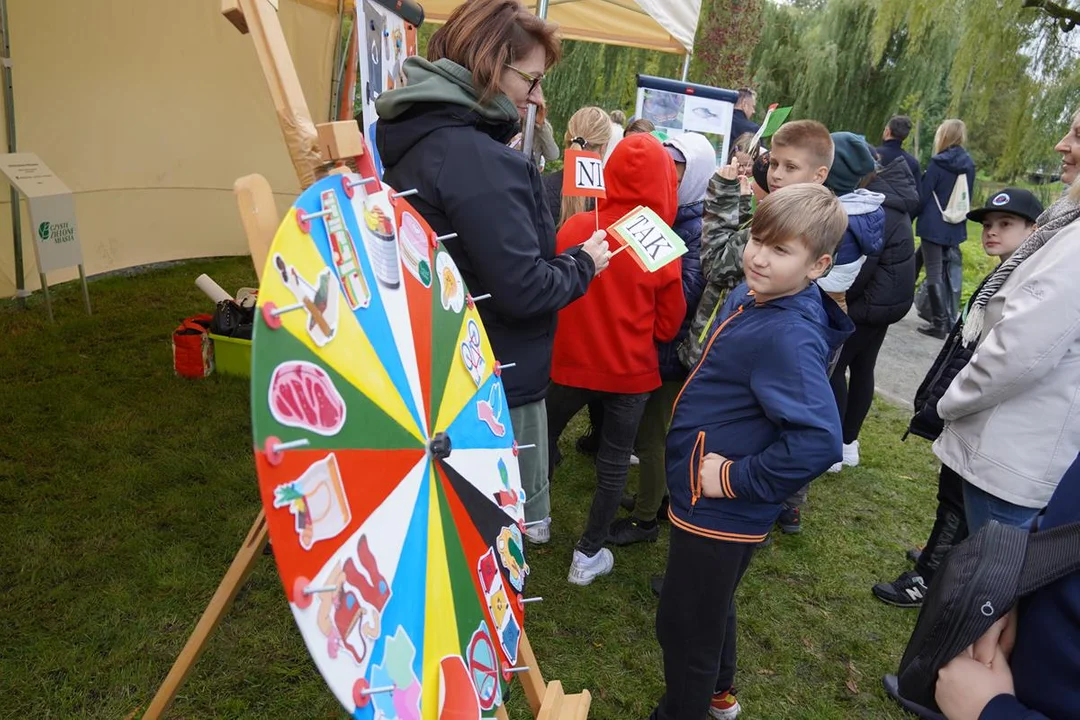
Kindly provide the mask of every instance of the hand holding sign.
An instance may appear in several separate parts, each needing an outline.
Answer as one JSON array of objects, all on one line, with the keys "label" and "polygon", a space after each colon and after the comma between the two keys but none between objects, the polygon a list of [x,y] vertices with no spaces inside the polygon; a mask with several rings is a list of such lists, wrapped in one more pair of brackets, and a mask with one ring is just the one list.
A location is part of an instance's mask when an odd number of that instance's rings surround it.
[{"label": "hand holding sign", "polygon": [[642,269],[648,272],[655,272],[687,252],[687,248],[679,236],[652,210],[643,206],[639,206],[609,227],[608,232],[617,240],[624,244],[613,255],[629,247],[633,250],[632,257]]},{"label": "hand holding sign", "polygon": [[582,246],[583,250],[592,258],[595,268],[594,278],[607,268],[612,254],[609,251],[609,244],[606,240],[607,230],[599,230],[592,235]]}]

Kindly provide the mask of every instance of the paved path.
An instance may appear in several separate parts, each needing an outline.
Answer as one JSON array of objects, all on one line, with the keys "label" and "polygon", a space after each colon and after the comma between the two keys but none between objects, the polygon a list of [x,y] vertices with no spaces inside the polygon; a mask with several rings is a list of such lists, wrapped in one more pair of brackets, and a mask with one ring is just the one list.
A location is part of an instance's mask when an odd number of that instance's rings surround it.
[{"label": "paved path", "polygon": [[904,319],[890,327],[877,361],[875,372],[876,387],[879,395],[903,407],[910,409],[917,389],[940,349],[943,341],[917,333],[916,328],[923,323],[913,308]]}]

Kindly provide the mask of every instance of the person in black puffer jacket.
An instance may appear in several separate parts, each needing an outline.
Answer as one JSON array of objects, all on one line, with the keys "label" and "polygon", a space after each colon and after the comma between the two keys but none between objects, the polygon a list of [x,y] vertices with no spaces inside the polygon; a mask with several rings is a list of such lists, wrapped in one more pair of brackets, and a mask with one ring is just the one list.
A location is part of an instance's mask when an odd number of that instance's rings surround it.
[{"label": "person in black puffer jacket", "polygon": [[[889,326],[905,316],[913,303],[915,283],[915,261],[911,214],[919,209],[919,191],[910,170],[904,158],[898,158],[881,170],[865,188],[884,195],[885,222],[884,241],[880,254],[867,258],[855,281],[846,294],[849,316],[855,324],[855,332],[844,344],[839,360],[831,376],[831,383],[843,426],[844,458],[842,466],[833,466],[832,471],[839,471],[843,465],[854,466],[859,462],[858,436],[873,399],[875,386],[874,367]],[[850,380],[846,377],[850,368]]]}]

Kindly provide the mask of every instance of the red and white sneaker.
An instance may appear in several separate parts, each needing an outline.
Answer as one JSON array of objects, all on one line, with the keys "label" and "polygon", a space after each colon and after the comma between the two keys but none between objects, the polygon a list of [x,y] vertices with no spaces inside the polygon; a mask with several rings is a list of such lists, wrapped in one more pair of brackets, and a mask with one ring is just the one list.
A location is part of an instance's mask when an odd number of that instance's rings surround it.
[{"label": "red and white sneaker", "polygon": [[741,712],[741,707],[732,690],[714,694],[709,709],[709,717],[713,720],[735,720]]}]

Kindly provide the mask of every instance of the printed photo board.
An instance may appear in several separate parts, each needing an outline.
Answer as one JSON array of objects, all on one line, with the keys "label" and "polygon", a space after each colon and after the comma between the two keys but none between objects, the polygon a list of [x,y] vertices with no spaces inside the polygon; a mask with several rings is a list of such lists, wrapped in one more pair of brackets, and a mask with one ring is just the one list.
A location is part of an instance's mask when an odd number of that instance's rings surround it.
[{"label": "printed photo board", "polygon": [[734,138],[730,137],[732,115],[737,97],[736,91],[639,74],[637,78],[637,94],[635,116],[653,121],[657,129],[671,137],[686,132],[695,132],[706,136],[716,149],[718,165],[726,164],[728,150]]},{"label": "printed photo board", "polygon": [[[407,199],[381,183],[355,175],[330,175],[307,189],[289,211],[274,239],[260,289],[253,343],[252,404],[254,444],[259,485],[277,566],[297,625],[321,674],[344,708],[356,718],[403,720],[493,717],[517,660],[524,619],[522,593],[529,568],[524,555],[522,493],[514,434],[498,365],[474,302],[454,262]],[[373,167],[361,171],[373,179]]]}]

